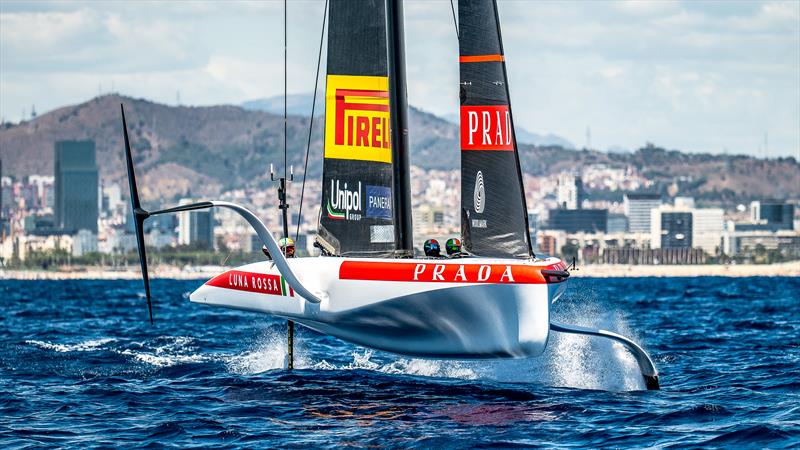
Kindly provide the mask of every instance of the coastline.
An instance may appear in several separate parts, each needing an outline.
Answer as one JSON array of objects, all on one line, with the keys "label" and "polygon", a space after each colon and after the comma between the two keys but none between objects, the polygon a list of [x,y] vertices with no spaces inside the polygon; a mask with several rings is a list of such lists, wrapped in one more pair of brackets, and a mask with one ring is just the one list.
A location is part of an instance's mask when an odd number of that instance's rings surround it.
[{"label": "coastline", "polygon": [[578,266],[579,270],[570,272],[574,277],[594,277],[598,278],[621,277],[684,277],[707,276],[738,277],[800,277],[800,261],[791,261],[774,264],[733,264],[729,265],[719,264],[697,265],[611,265],[605,264]]},{"label": "coastline", "polygon": [[[141,271],[137,268],[119,270],[87,268],[72,271],[60,270],[0,270],[0,280],[141,280]],[[223,272],[225,268],[220,267],[210,268],[212,267],[188,270],[170,266],[159,266],[149,268],[150,279],[207,280]]]},{"label": "coastline", "polygon": [[[800,277],[800,260],[774,264],[704,265],[606,265],[600,264],[579,266],[577,270],[570,271],[573,277],[599,278],[622,277],[683,277],[706,276],[739,277],[758,277],[762,276],[779,277]],[[137,280],[142,277],[138,268],[118,270],[86,268],[71,271],[57,270],[50,271],[40,270],[0,270],[0,280],[112,280],[116,279],[129,280]],[[207,280],[230,268],[210,266],[189,269],[170,266],[158,266],[150,269],[151,279]]]}]

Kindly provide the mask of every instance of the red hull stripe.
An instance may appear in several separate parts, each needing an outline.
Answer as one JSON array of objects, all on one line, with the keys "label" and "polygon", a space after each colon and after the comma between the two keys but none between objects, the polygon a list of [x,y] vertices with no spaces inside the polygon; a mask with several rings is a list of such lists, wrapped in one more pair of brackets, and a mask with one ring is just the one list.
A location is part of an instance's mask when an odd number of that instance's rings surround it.
[{"label": "red hull stripe", "polygon": [[235,270],[231,270],[217,276],[205,283],[206,285],[220,288],[273,295],[281,295],[286,296],[285,290],[288,286],[288,295],[294,297],[294,292],[279,275],[254,273]]},{"label": "red hull stripe", "polygon": [[539,272],[543,269],[563,270],[564,265],[560,263],[545,267],[537,267],[525,265],[481,264],[444,264],[433,262],[427,263],[350,261],[345,261],[340,265],[339,278],[343,280],[401,281],[410,282],[486,283],[529,284],[546,284],[548,280]]},{"label": "red hull stripe", "polygon": [[504,55],[500,54],[491,54],[489,55],[462,56],[460,56],[459,61],[462,63],[487,62],[504,62]]}]

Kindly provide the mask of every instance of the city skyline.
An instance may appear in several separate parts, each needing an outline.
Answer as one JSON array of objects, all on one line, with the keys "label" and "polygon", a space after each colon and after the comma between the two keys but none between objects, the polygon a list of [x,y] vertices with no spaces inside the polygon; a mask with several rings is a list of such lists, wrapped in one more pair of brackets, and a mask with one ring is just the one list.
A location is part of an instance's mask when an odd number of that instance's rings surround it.
[{"label": "city skyline", "polygon": [[[578,146],[638,148],[648,141],[692,152],[744,153],[756,156],[798,156],[800,133],[800,3],[766,2],[707,3],[703,2],[542,2],[532,3],[500,1],[499,5],[509,70],[509,80],[517,125],[541,134],[552,133],[567,138]],[[39,113],[113,90],[170,104],[203,105],[241,102],[283,94],[282,2],[221,4],[212,2],[166,4],[2,2],[0,8],[0,117],[13,122],[35,105]],[[456,41],[449,2],[406,2],[406,32],[410,103],[444,117],[457,111],[457,94],[444,88],[457,84]],[[289,3],[289,94],[312,91],[323,1],[302,1]]]}]

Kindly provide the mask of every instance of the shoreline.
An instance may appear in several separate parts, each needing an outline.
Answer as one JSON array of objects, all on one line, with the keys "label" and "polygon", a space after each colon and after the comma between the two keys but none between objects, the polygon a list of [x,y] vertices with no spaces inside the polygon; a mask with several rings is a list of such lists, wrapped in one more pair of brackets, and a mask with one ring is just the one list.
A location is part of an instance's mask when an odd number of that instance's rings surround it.
[{"label": "shoreline", "polygon": [[697,265],[613,265],[603,264],[578,266],[579,270],[570,272],[573,276],[602,278],[617,277],[686,277],[709,276],[734,277],[800,277],[800,261],[790,261],[781,263],[769,264],[747,264],[729,265],[719,264]]},{"label": "shoreline", "polygon": [[[600,264],[579,266],[577,270],[570,271],[572,276],[584,278],[637,277],[689,277],[702,276],[747,277],[765,276],[776,277],[800,277],[800,260],[774,264],[710,265],[606,265]],[[0,270],[0,280],[112,280],[116,279],[127,280],[137,280],[142,277],[138,268],[121,270],[87,268],[69,271],[21,270]],[[168,266],[150,268],[151,279],[207,280],[231,268],[215,267],[205,267],[189,270]]]}]

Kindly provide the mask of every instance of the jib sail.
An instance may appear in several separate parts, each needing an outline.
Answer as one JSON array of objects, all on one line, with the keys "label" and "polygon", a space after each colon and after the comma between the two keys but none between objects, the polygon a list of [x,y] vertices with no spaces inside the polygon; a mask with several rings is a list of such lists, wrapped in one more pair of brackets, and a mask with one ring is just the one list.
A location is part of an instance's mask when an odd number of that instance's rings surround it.
[{"label": "jib sail", "polygon": [[393,165],[395,157],[391,138],[389,77],[387,55],[387,12],[385,0],[331,0],[329,6],[323,182],[318,242],[329,254],[355,256],[392,256],[399,246],[395,203],[398,193],[393,184]]},{"label": "jib sail", "polygon": [[492,0],[458,1],[460,76],[461,178],[462,231],[464,250],[479,256],[496,257],[527,258],[532,255],[527,219],[527,211],[509,98],[503,49],[496,3]]}]

